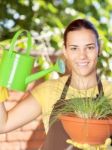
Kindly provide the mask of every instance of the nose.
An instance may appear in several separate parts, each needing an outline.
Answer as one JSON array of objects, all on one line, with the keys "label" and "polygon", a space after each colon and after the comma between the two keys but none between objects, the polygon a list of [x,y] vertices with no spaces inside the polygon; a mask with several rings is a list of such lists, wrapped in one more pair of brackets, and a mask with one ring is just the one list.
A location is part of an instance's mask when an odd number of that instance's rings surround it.
[{"label": "nose", "polygon": [[81,59],[85,59],[87,57],[86,50],[84,49],[80,49],[80,51],[79,55]]}]

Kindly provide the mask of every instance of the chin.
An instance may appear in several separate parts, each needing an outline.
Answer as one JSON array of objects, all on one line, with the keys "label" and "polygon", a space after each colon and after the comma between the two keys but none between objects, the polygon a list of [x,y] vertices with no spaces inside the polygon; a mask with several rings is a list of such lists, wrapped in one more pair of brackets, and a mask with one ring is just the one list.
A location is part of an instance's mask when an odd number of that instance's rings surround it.
[{"label": "chin", "polygon": [[[83,77],[88,77],[94,74],[96,74],[96,71],[90,71],[86,72],[81,72],[79,73],[78,71],[77,75]],[[90,82],[91,82],[91,81],[90,80]]]},{"label": "chin", "polygon": [[79,75],[77,76],[86,77],[90,75],[85,73],[81,73],[76,75]]},{"label": "chin", "polygon": [[88,76],[92,73],[87,71],[83,72],[85,71],[81,72],[82,71],[79,72],[75,71],[75,74],[79,75],[77,76],[86,77]]}]

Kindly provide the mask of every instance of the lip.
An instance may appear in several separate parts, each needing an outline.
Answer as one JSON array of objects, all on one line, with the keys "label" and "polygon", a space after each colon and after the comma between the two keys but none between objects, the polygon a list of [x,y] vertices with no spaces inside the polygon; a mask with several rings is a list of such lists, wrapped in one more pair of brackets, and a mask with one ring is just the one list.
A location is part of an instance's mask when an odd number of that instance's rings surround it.
[{"label": "lip", "polygon": [[78,62],[77,65],[81,67],[86,66],[90,63],[88,62]]}]

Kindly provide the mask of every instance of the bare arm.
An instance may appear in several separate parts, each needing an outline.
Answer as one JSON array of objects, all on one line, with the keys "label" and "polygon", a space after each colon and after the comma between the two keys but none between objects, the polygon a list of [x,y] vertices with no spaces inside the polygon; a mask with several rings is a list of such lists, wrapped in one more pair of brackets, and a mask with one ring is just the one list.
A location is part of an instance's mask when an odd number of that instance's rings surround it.
[{"label": "bare arm", "polygon": [[41,118],[41,107],[39,103],[34,99],[32,95],[31,95],[24,100],[19,103],[13,108],[9,111],[7,113],[5,107],[3,103],[0,104],[0,133],[5,133],[13,130],[18,128],[35,119],[38,117],[40,122]]}]

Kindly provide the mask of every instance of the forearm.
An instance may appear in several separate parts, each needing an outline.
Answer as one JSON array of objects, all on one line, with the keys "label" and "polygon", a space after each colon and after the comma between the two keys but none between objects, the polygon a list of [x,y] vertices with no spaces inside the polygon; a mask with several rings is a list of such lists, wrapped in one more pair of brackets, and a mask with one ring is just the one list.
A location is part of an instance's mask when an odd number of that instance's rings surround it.
[{"label": "forearm", "polygon": [[41,108],[40,104],[36,101],[32,95],[29,95],[29,96],[25,98],[19,103],[14,107],[8,111],[6,111],[5,106],[3,103],[7,98],[8,100],[8,95],[6,89],[3,90],[3,88],[2,88],[2,92],[0,92],[0,133],[6,133],[21,127],[26,124],[40,116],[42,111]]},{"label": "forearm", "polygon": [[0,106],[0,133],[6,132],[5,131],[5,127],[7,120],[7,115],[8,117],[7,112],[5,108],[4,103],[1,103]]}]

